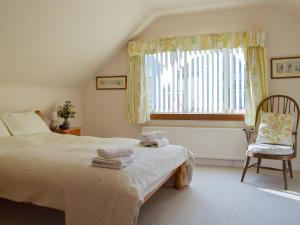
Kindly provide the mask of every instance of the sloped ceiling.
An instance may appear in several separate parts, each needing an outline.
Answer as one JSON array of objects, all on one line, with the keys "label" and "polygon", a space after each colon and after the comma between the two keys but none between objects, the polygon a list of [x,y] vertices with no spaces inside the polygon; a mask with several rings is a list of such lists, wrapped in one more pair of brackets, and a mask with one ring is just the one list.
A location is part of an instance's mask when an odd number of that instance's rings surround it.
[{"label": "sloped ceiling", "polygon": [[270,2],[280,4],[289,5],[293,8],[300,5],[299,0],[196,0],[0,0],[0,84],[28,84],[66,86],[80,86],[85,79],[95,75],[100,66],[120,47],[125,44],[128,40],[138,33],[156,18],[162,15],[192,11],[207,10],[214,8],[230,7],[248,4],[261,4]]}]

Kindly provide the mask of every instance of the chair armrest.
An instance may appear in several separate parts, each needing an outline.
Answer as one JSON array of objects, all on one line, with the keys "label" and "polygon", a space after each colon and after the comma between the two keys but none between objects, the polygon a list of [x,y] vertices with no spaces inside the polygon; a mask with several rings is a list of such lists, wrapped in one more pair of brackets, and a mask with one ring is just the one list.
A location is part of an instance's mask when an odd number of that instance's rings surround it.
[{"label": "chair armrest", "polygon": [[294,154],[296,158],[297,148],[297,131],[293,131],[295,132],[292,132],[293,140],[293,146],[295,153]]},{"label": "chair armrest", "polygon": [[254,128],[243,128],[243,131],[247,132],[251,132],[249,133],[253,132],[252,133],[256,131],[255,130]]},{"label": "chair armrest", "polygon": [[255,129],[253,128],[243,128],[243,130],[245,133],[248,145],[249,144],[250,144],[255,141],[254,140]]}]

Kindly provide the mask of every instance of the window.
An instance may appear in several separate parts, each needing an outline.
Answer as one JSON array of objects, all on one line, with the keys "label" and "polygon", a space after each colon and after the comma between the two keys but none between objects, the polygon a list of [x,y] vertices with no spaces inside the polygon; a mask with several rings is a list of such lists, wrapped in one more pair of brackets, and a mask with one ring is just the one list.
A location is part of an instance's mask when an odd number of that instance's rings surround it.
[{"label": "window", "polygon": [[152,114],[243,114],[245,107],[245,64],[243,51],[240,47],[235,49],[210,50],[196,51],[176,51],[151,54],[145,55],[145,71],[149,79],[150,97],[150,109]]}]

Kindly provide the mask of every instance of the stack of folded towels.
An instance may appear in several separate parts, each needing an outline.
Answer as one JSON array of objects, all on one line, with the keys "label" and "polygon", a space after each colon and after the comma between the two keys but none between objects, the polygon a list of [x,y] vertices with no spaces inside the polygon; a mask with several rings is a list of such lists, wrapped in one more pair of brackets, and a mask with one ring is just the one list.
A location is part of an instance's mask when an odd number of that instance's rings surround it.
[{"label": "stack of folded towels", "polygon": [[150,132],[144,132],[140,134],[141,138],[140,145],[142,145],[144,147],[161,147],[165,146],[169,144],[169,140],[165,137],[164,132],[160,131],[154,131]]},{"label": "stack of folded towels", "polygon": [[98,149],[97,151],[98,157],[93,158],[92,161],[92,166],[99,167],[109,168],[114,169],[122,169],[122,168],[127,166],[133,161],[135,157],[134,158],[133,150],[129,147],[119,147],[117,148],[106,148]]}]

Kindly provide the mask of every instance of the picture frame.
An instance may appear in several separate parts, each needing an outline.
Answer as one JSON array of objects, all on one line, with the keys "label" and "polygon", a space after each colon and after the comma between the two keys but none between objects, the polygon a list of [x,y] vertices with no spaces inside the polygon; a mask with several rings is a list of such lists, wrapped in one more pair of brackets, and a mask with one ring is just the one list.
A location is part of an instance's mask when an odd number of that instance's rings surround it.
[{"label": "picture frame", "polygon": [[271,58],[271,79],[276,79],[295,78],[300,78],[300,56],[296,56],[294,57],[287,57],[275,58]]},{"label": "picture frame", "polygon": [[125,75],[120,75],[116,76],[97,76],[96,79],[96,90],[123,90],[127,89],[127,76]]}]

